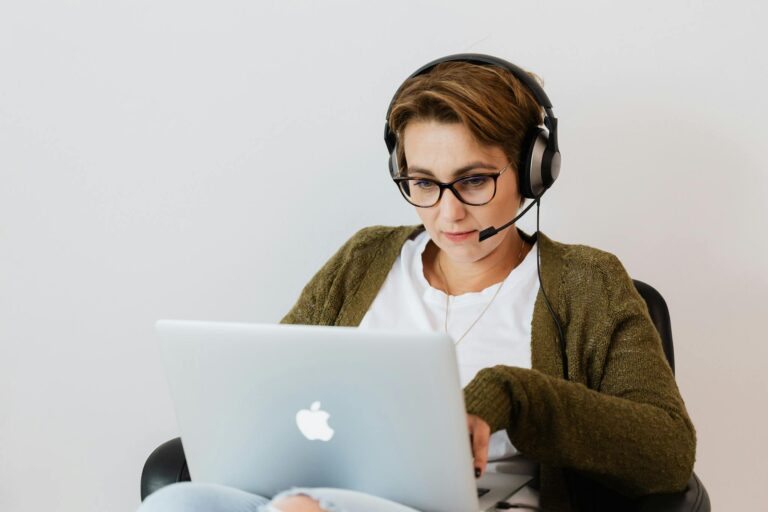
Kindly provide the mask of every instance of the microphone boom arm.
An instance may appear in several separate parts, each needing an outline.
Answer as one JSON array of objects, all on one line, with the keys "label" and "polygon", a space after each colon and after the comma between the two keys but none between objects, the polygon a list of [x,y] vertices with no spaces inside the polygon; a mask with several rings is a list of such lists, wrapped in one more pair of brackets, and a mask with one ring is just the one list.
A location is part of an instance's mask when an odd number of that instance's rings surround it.
[{"label": "microphone boom arm", "polygon": [[492,226],[480,231],[479,236],[479,241],[481,242],[490,237],[507,228],[512,225],[526,213],[530,210],[531,207],[539,202],[541,195],[539,195],[518,215],[515,218],[498,228]]}]

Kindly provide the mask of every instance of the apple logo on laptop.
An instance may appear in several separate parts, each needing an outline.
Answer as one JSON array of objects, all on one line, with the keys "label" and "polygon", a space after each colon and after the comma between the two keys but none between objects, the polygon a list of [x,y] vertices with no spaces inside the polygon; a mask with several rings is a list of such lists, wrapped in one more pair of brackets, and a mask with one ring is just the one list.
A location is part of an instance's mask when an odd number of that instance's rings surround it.
[{"label": "apple logo on laptop", "polygon": [[334,430],[329,426],[327,422],[330,415],[327,412],[320,410],[320,402],[316,401],[311,404],[310,409],[302,409],[296,415],[296,422],[299,429],[304,436],[310,440],[317,440],[328,441],[334,436]]}]

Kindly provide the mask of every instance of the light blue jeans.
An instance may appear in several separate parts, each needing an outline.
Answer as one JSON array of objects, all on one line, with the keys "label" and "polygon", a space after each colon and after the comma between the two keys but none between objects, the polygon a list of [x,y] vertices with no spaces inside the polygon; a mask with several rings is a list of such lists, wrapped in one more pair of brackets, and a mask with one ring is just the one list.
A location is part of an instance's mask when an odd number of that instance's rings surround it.
[{"label": "light blue jeans", "polygon": [[[137,512],[281,512],[272,505],[270,499],[235,488],[219,484],[200,482],[178,482],[162,488],[145,498]],[[356,491],[331,488],[301,488],[295,487],[273,496],[273,501],[285,496],[306,495],[318,501],[320,508],[328,512],[419,512],[414,509],[382,498]]]}]

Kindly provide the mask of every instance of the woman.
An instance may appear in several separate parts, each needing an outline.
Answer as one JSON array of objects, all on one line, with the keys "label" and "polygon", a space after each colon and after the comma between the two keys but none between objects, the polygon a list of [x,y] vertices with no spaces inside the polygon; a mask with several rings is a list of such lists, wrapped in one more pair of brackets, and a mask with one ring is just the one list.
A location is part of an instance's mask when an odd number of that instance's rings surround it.
[{"label": "woman", "polygon": [[[514,217],[524,202],[520,176],[530,135],[542,122],[542,109],[535,92],[506,67],[448,57],[446,61],[408,79],[396,94],[386,121],[397,142],[390,169],[403,197],[414,206],[422,225],[366,228],[354,235],[310,281],[283,323],[392,327],[447,331],[456,343],[477,475],[485,471],[488,461],[524,457],[538,463],[536,489],[530,489],[529,498],[543,510],[584,510],[589,506],[620,507],[624,497],[682,490],[692,473],[696,436],[644,303],[617,257],[587,246],[558,243],[539,232],[533,237],[517,229],[506,229],[480,242],[479,232],[490,226],[501,226]],[[269,501],[240,491],[203,484],[185,483],[166,487],[146,499],[141,511],[200,510],[218,502],[216,510],[407,511],[407,507],[361,493],[332,489],[294,489]]]}]

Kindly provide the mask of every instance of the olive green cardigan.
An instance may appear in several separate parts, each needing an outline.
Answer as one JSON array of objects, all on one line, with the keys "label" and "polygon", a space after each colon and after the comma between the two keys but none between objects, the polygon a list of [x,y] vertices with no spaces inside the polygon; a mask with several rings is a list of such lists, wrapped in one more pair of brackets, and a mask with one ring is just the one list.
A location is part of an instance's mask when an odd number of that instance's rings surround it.
[{"label": "olive green cardigan", "polygon": [[[485,419],[493,432],[505,428],[513,444],[524,455],[540,463],[541,506],[549,510],[571,510],[563,468],[568,468],[626,496],[634,497],[654,493],[672,492],[684,489],[694,467],[696,435],[644,302],[620,261],[612,254],[587,246],[559,243],[538,232],[542,283],[566,335],[569,379],[564,381],[557,329],[539,290],[534,306],[531,331],[532,369],[499,365],[481,370],[464,390],[467,412]],[[379,227],[363,228],[341,247],[304,288],[296,304],[283,319],[282,323],[351,326],[358,326],[376,296],[407,239],[414,237],[425,228],[421,226]],[[529,242],[535,239],[518,229]]]}]

